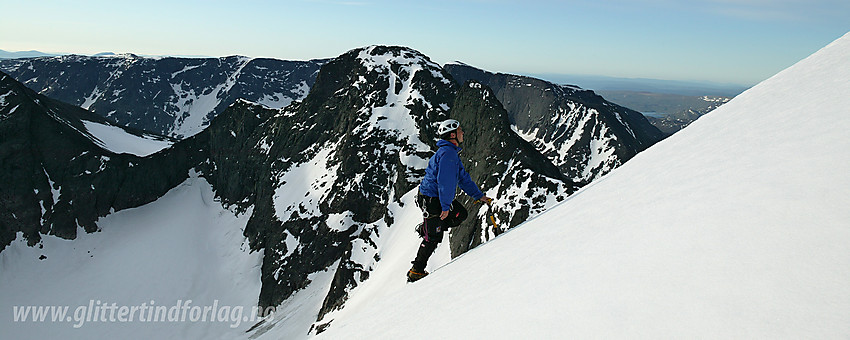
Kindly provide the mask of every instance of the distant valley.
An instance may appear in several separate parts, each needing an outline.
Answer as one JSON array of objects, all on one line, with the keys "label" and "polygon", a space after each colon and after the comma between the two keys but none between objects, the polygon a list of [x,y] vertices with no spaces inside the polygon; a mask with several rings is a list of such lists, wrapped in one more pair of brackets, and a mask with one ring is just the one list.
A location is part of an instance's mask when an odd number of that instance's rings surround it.
[{"label": "distant valley", "polygon": [[596,91],[607,100],[643,113],[649,121],[668,136],[682,129],[700,117],[712,111],[733,98],[731,97],[702,95],[704,96],[693,96],[663,93],[628,91]]}]

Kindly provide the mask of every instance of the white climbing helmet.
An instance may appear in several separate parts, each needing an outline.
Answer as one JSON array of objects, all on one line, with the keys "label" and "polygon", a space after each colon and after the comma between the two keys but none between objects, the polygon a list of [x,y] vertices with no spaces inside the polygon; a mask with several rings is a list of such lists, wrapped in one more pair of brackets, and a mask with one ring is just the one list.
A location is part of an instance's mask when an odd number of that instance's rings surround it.
[{"label": "white climbing helmet", "polygon": [[453,131],[459,129],[460,125],[458,121],[453,119],[449,119],[440,123],[437,131],[438,135],[442,135]]}]

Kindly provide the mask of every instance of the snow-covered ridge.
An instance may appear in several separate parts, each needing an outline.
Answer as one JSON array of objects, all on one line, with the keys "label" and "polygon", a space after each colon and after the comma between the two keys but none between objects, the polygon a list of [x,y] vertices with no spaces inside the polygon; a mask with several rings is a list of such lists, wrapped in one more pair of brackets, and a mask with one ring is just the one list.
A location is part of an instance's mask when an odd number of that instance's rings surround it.
[{"label": "snow-covered ridge", "polygon": [[456,65],[467,66],[471,66],[463,62],[455,60],[456,61],[448,62],[443,66],[450,65]]},{"label": "snow-covered ridge", "polygon": [[[844,338],[850,335],[850,260],[846,247],[850,242],[850,176],[849,130],[850,82],[850,39],[849,33],[818,52],[747,91],[675,135],[655,145],[553,209],[453,261],[415,284],[405,285],[399,277],[389,275],[379,283],[379,269],[368,283],[376,293],[364,299],[353,297],[347,306],[355,313],[339,314],[320,338],[407,338],[421,334],[423,338],[633,338]],[[424,325],[437,325],[422,333],[411,333]]]},{"label": "snow-covered ridge", "polygon": [[[73,110],[66,112],[59,112],[65,109],[59,109],[47,103],[51,100],[43,98],[37,98],[32,102],[46,110],[50,117],[60,123],[74,130],[94,143],[102,149],[115,153],[128,153],[143,157],[159,151],[172,145],[173,141],[161,136],[139,132],[132,133],[128,129],[97,119],[97,116],[92,116],[87,119],[76,116]],[[21,104],[6,111],[7,98],[14,98],[20,100],[18,96],[25,97],[26,95],[13,86],[0,96],[0,108],[5,116],[12,116]],[[14,83],[14,80],[3,75],[2,81]],[[99,120],[96,122],[90,119]]]}]

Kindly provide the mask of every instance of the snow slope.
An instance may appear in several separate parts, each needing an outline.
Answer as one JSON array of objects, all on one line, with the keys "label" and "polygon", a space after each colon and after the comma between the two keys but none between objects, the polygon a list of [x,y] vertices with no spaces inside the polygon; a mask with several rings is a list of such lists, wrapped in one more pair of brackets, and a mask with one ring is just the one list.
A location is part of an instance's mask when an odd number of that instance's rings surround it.
[{"label": "snow slope", "polygon": [[[132,322],[126,314],[123,322],[117,321],[120,311],[113,311],[112,322],[95,321],[97,317],[77,319],[77,310],[84,306],[80,317],[91,312],[90,306],[160,306],[171,307],[192,300],[189,306],[217,306],[219,311],[230,305],[230,313],[240,308],[243,318],[250,318],[260,290],[260,271],[262,253],[249,253],[242,232],[250,213],[236,216],[216,202],[210,185],[204,178],[192,177],[156,201],[138,208],[122,210],[97,221],[100,232],[89,234],[79,230],[77,240],[67,240],[45,235],[38,246],[29,248],[21,236],[0,254],[0,320],[1,338],[17,339],[102,338],[143,339],[231,338],[241,335],[256,322],[224,318],[219,322],[191,322],[191,313],[181,322],[140,322],[141,312],[136,313]],[[43,321],[14,322],[15,306],[68,306],[67,319],[53,322],[50,315]],[[110,311],[105,311],[106,320],[110,320]]]},{"label": "snow slope", "polygon": [[749,90],[677,134],[651,148],[541,216],[460,257],[416,284],[402,284],[405,263],[377,268],[368,284],[377,286],[384,270],[392,272],[368,299],[358,299],[355,290],[346,308],[358,313],[337,313],[322,338],[627,338],[850,338],[850,208],[850,140],[847,136],[850,126],[850,33],[811,56]]}]

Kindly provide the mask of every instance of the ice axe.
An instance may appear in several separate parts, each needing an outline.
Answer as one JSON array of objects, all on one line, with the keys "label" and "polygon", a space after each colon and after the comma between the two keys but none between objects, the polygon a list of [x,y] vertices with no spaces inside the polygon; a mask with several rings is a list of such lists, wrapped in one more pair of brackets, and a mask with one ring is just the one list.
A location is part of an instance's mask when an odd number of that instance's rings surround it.
[{"label": "ice axe", "polygon": [[490,200],[477,200],[473,203],[483,203],[487,205],[487,210],[486,214],[488,217],[493,227],[494,233],[495,235],[498,229],[498,225],[495,219],[493,212],[492,205],[491,203],[492,199],[488,199]]}]

